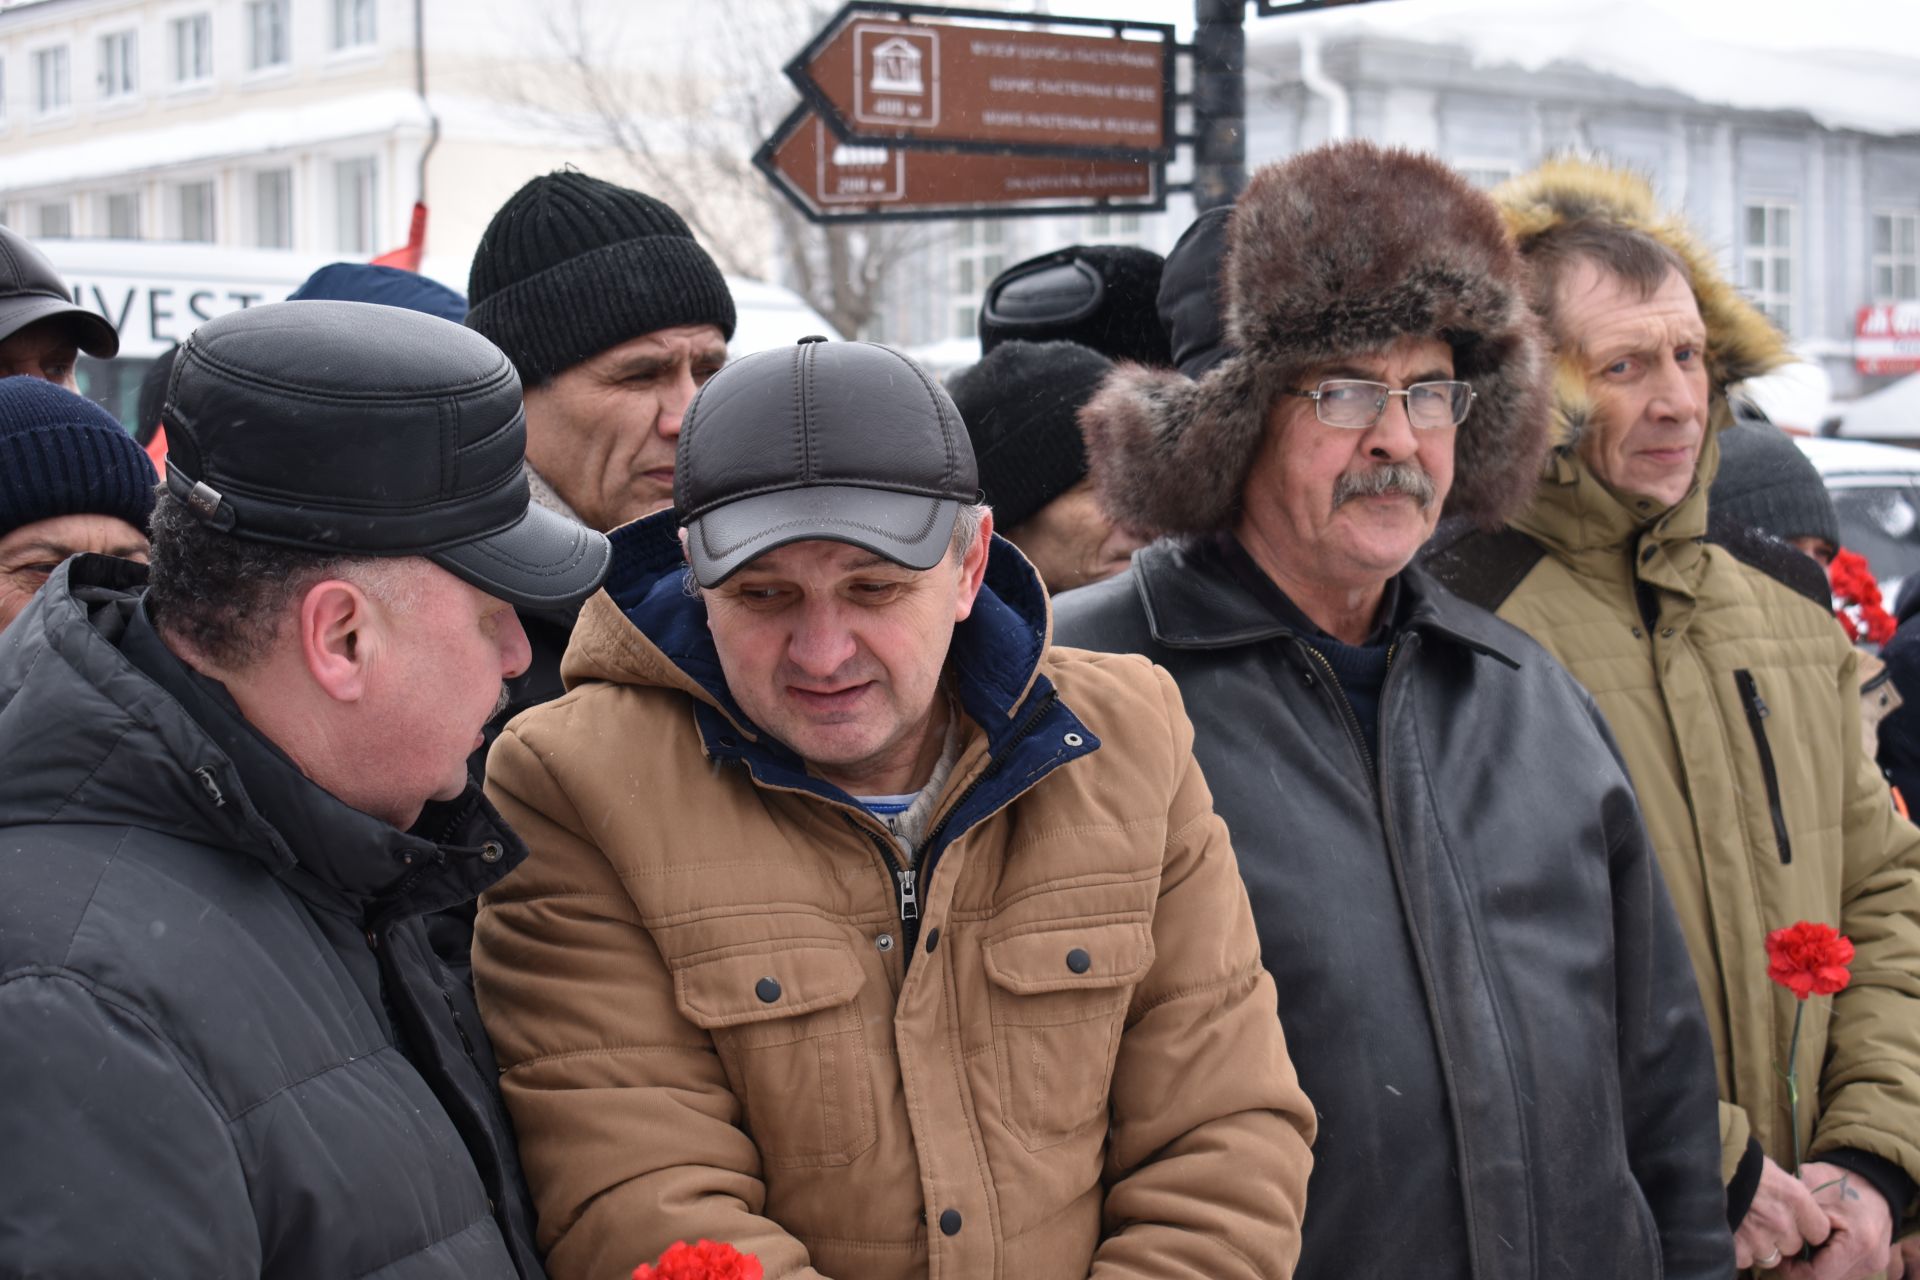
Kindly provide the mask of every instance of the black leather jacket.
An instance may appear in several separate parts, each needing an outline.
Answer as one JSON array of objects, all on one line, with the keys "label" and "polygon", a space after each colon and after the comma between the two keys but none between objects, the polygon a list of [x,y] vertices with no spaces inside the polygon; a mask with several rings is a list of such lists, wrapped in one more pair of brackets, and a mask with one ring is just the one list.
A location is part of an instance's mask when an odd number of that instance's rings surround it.
[{"label": "black leather jacket", "polygon": [[142,567],[89,555],[68,562],[0,639],[0,1200],[0,1276],[100,1276],[535,1280],[544,1275],[494,1057],[470,995],[428,949],[424,916],[477,895],[527,856],[477,788],[429,811],[406,833],[334,799],[247,723],[224,690],[169,654],[139,605]]},{"label": "black leather jacket", "polygon": [[1420,1276],[1513,1280],[1553,1277],[1727,1277],[1734,1269],[1722,1189],[1712,1053],[1687,953],[1648,845],[1625,769],[1590,698],[1536,643],[1411,569],[1401,574],[1391,661],[1381,699],[1377,779],[1328,669],[1229,566],[1222,546],[1158,544],[1137,554],[1131,572],[1056,600],[1055,643],[1145,654],[1174,674],[1197,730],[1196,754],[1234,839],[1295,1064],[1320,1117],[1298,1278]]}]

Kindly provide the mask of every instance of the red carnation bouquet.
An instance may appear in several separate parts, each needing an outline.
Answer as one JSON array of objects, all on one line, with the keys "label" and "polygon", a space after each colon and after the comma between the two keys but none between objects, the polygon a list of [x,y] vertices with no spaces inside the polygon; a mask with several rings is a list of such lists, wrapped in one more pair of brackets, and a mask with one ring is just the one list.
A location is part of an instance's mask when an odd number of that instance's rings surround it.
[{"label": "red carnation bouquet", "polygon": [[1797,1001],[1786,1070],[1782,1073],[1787,1083],[1793,1125],[1795,1170],[1802,1162],[1797,1117],[1800,1093],[1797,1072],[1797,1052],[1806,1000],[1816,995],[1832,995],[1844,989],[1852,979],[1849,967],[1855,955],[1854,943],[1829,925],[1805,921],[1771,932],[1766,939],[1769,979],[1791,991]]},{"label": "red carnation bouquet", "polygon": [[702,1239],[692,1246],[683,1241],[675,1243],[653,1264],[641,1264],[632,1274],[632,1280],[762,1280],[763,1270],[759,1261],[750,1255],[743,1254],[729,1244]]},{"label": "red carnation bouquet", "polygon": [[1880,589],[1864,557],[1843,548],[1837,551],[1828,571],[1836,616],[1854,643],[1867,642],[1877,646],[1885,644],[1895,633],[1898,623],[1885,610]]}]

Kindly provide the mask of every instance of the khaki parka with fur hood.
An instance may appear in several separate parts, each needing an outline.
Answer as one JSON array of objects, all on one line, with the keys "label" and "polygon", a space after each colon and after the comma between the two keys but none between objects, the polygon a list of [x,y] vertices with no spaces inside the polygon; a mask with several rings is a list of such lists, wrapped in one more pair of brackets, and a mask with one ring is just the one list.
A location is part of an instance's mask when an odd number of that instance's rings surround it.
[{"label": "khaki parka with fur hood", "polygon": [[1531,506],[1510,525],[1543,552],[1503,599],[1487,598],[1487,537],[1446,549],[1440,577],[1542,642],[1592,693],[1622,748],[1687,940],[1714,1038],[1722,1101],[1723,1171],[1738,1213],[1760,1168],[1748,1140],[1791,1169],[1795,1126],[1783,1075],[1797,1002],[1767,976],[1766,934],[1802,920],[1833,924],[1857,945],[1851,986],[1834,998],[1808,1001],[1797,1062],[1803,1082],[1797,1136],[1808,1158],[1829,1158],[1872,1175],[1875,1158],[1920,1179],[1920,832],[1894,813],[1886,783],[1861,749],[1858,656],[1828,611],[1708,538],[1708,489],[1718,462],[1717,433],[1729,420],[1725,389],[1786,359],[1776,331],[1720,277],[1709,253],[1677,219],[1664,217],[1641,179],[1579,160],[1556,161],[1496,192],[1524,251],[1540,233],[1582,216],[1624,223],[1647,232],[1686,261],[1706,327],[1711,419],[1691,491],[1671,510],[1611,491],[1575,451],[1589,408],[1583,369],[1568,360],[1558,379],[1559,440]]},{"label": "khaki parka with fur hood", "polygon": [[974,613],[956,629],[948,673],[963,716],[959,753],[930,820],[914,903],[898,898],[892,839],[871,815],[747,721],[724,688],[701,602],[686,595],[671,512],[616,533],[613,576],[586,608],[562,668],[571,692],[516,719],[492,750],[488,789],[533,853],[481,906],[474,974],[539,1213],[539,1239],[555,1280],[621,1277],[680,1240],[723,1239],[760,1257],[767,1279],[950,1277],[1281,1280],[1297,1259],[1315,1116],[1294,1079],[1236,861],[1191,751],[1192,731],[1170,678],[1144,660],[1051,649],[1046,593],[1028,564],[998,539]]}]

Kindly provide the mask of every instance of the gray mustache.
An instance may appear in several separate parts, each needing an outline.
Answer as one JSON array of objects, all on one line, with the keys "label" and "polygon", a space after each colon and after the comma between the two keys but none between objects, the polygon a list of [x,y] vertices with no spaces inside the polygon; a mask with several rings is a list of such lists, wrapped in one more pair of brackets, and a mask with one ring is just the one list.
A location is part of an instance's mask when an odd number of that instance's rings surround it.
[{"label": "gray mustache", "polygon": [[1398,493],[1413,497],[1422,508],[1431,506],[1437,498],[1436,486],[1430,475],[1422,468],[1411,462],[1398,462],[1344,473],[1337,479],[1333,491],[1333,509],[1337,509],[1352,499]]}]

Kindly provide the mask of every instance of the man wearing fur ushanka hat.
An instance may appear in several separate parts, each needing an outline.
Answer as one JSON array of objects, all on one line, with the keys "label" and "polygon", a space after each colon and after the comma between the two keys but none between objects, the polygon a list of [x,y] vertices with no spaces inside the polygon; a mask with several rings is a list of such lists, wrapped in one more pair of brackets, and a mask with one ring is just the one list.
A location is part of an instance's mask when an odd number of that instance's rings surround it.
[{"label": "man wearing fur ushanka hat", "polygon": [[[1718,1170],[1710,1042],[1684,948],[1624,771],[1590,698],[1526,635],[1450,595],[1410,562],[1444,510],[1490,525],[1506,518],[1540,466],[1546,421],[1545,348],[1516,249],[1491,201],[1433,158],[1357,142],[1325,147],[1258,172],[1227,222],[1219,283],[1228,352],[1197,379],[1134,367],[1117,369],[1084,413],[1094,477],[1114,517],[1163,539],[1137,554],[1129,573],[1056,600],[1057,642],[1147,655],[1173,673],[1197,730],[1195,749],[1235,844],[1299,1076],[1321,1117],[1297,1277],[1725,1277],[1733,1261]],[[1182,258],[1222,239],[1199,234],[1175,249],[1165,279],[1193,281],[1217,274]],[[1204,322],[1206,309],[1162,292],[1161,312]]]},{"label": "man wearing fur ushanka hat", "polygon": [[[1920,833],[1894,813],[1886,783],[1860,748],[1859,656],[1833,622],[1827,584],[1803,555],[1708,518],[1730,387],[1787,359],[1781,336],[1721,275],[1712,251],[1657,203],[1645,179],[1589,161],[1562,158],[1495,192],[1534,275],[1533,300],[1559,348],[1554,447],[1534,495],[1503,533],[1437,539],[1427,565],[1457,590],[1539,639],[1591,692],[1619,740],[1688,943],[1716,1043],[1724,1174],[1740,1266],[1840,1280],[1876,1275],[1886,1266],[1889,1234],[1911,1210],[1920,1169]],[[1798,1011],[1793,994],[1768,978],[1767,934],[1803,920],[1833,925],[1855,945],[1851,985]],[[1822,1245],[1810,1270],[1793,1261],[1804,1244]],[[1782,1072],[1798,1066],[1798,1105]]]}]

